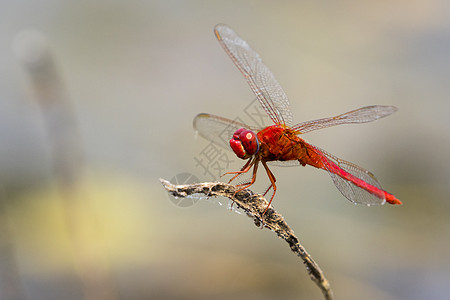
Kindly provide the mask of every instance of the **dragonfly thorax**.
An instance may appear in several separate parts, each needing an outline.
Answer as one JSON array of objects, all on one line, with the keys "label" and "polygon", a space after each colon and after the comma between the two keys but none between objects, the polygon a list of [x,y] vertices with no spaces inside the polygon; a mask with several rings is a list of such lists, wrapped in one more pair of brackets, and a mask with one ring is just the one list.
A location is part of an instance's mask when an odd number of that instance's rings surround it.
[{"label": "dragonfly thorax", "polygon": [[237,156],[242,159],[246,159],[257,153],[259,149],[259,141],[256,134],[252,131],[244,128],[239,128],[233,135],[229,142],[232,149]]}]

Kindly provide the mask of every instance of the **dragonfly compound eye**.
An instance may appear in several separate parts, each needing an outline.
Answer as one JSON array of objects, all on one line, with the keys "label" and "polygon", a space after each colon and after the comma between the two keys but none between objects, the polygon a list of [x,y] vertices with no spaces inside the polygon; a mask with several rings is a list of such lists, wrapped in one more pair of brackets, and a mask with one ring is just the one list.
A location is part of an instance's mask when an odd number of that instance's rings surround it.
[{"label": "dragonfly compound eye", "polygon": [[246,151],[247,155],[253,155],[258,152],[259,148],[259,142],[257,136],[253,131],[249,130],[243,130],[240,134],[240,142],[241,140],[243,146]]},{"label": "dragonfly compound eye", "polygon": [[239,128],[233,135],[232,139],[230,139],[230,145],[234,152],[238,157],[242,159],[246,159],[258,152],[259,148],[259,142],[255,133],[249,130],[243,128]]}]

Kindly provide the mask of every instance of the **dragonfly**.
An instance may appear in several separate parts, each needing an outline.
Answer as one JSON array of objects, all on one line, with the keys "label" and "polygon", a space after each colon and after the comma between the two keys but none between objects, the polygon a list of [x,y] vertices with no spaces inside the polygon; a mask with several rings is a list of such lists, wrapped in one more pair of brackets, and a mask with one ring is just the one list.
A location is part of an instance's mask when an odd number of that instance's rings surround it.
[{"label": "dragonfly", "polygon": [[[376,205],[381,205],[386,202],[396,205],[403,203],[394,196],[382,189],[380,184],[374,175],[367,170],[354,164],[339,158],[307,142],[299,136],[303,134],[316,130],[343,124],[357,124],[371,122],[390,115],[398,109],[393,106],[376,105],[363,107],[332,117],[325,118],[293,124],[293,118],[288,98],[273,74],[263,62],[258,53],[251,48],[248,43],[239,36],[229,27],[223,24],[217,24],[214,29],[214,34],[222,47],[245,78],[266,114],[270,117],[274,124],[264,128],[260,128],[249,126],[243,123],[215,115],[203,113],[197,115],[194,120],[194,129],[203,137],[215,144],[231,150],[235,153],[237,157],[247,161],[239,171],[224,173],[233,176],[228,183],[253,169],[251,179],[238,185],[241,191],[255,184],[258,167],[261,162],[270,181],[270,187],[264,192],[264,197],[272,187],[273,191],[266,212],[277,192],[276,179],[268,165],[276,164],[310,166],[327,171],[335,185],[342,195],[355,204]],[[224,133],[230,135],[224,139]]]}]

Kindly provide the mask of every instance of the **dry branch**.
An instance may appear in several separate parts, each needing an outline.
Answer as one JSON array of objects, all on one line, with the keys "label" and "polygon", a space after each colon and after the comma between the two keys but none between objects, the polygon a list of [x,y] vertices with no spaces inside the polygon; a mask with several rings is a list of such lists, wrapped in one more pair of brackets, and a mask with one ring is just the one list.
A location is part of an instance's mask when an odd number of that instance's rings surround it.
[{"label": "dry branch", "polygon": [[211,182],[183,185],[174,185],[164,179],[160,179],[165,189],[175,197],[185,197],[195,194],[203,194],[209,197],[216,196],[221,196],[226,197],[233,201],[238,207],[245,211],[248,216],[253,219],[256,226],[262,226],[274,231],[277,235],[288,243],[291,249],[297,256],[301,257],[311,278],[322,291],[326,299],[333,299],[333,294],[329,282],[318,265],[299,242],[293,231],[285,221],[282,215],[277,212],[270,206],[264,215],[263,214],[269,202],[262,195],[256,194],[247,189],[236,193],[237,188],[233,185],[217,182]]}]

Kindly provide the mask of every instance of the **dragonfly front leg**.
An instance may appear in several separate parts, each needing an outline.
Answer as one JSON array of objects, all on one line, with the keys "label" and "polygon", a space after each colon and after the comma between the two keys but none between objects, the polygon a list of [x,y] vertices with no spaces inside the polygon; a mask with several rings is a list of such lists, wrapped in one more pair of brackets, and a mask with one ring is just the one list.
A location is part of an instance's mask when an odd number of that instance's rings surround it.
[{"label": "dragonfly front leg", "polygon": [[227,172],[222,175],[221,176],[221,177],[227,175],[231,174],[235,174],[229,181],[228,183],[230,183],[240,175],[249,171],[251,167],[255,164],[256,159],[252,159],[254,158],[252,156],[241,169],[240,171],[232,172]]},{"label": "dragonfly front leg", "polygon": [[250,166],[253,165],[254,165],[252,177],[249,183],[240,184],[236,185],[241,188],[234,193],[237,193],[253,185],[256,180],[256,176],[259,163],[259,159],[256,159],[255,157],[255,159]]},{"label": "dragonfly front leg", "polygon": [[254,184],[254,183],[256,180],[256,176],[259,163],[259,159],[256,159],[255,157],[255,159],[249,167],[250,168],[253,164],[253,168],[252,177],[250,181],[250,182],[245,183],[241,184],[236,185],[238,186],[243,186],[243,188],[238,191],[240,191],[249,187]]},{"label": "dragonfly front leg", "polygon": [[[253,184],[255,182],[256,178],[257,168],[258,170],[259,159],[255,158],[256,159],[251,158],[243,167],[240,171],[236,172],[230,172],[223,174],[236,174],[229,182],[229,183],[233,180],[238,176],[249,171],[249,170],[253,165],[253,172],[251,181],[249,183],[239,184],[235,186],[240,188],[234,192],[234,194],[235,194],[247,188]],[[233,202],[230,207],[231,209],[234,203],[234,202]]]}]

